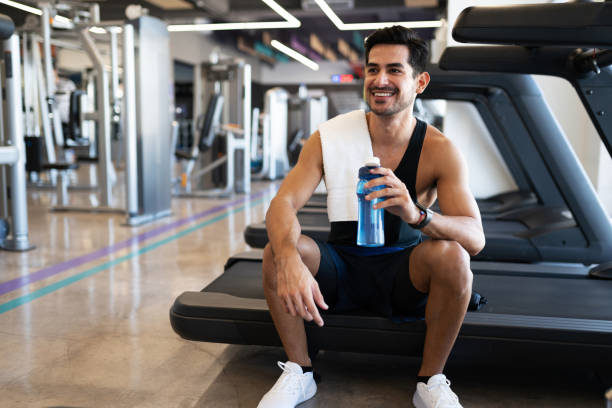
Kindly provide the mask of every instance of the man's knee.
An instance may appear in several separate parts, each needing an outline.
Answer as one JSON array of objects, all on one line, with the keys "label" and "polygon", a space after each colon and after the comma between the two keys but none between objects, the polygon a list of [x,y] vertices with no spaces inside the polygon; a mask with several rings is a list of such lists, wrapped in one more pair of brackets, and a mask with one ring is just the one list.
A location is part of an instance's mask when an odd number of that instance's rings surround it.
[{"label": "man's knee", "polygon": [[316,275],[320,264],[320,260],[321,256],[318,246],[313,239],[303,235],[301,235],[298,241],[297,245],[297,249],[303,262],[307,267],[313,275]]},{"label": "man's knee", "polygon": [[[298,241],[297,247],[296,248],[301,259],[314,276],[318,270],[320,262],[320,253],[317,244],[310,238],[303,236],[301,236]],[[276,288],[277,275],[275,267],[275,259],[274,252],[269,242],[264,248],[262,267],[263,281],[264,287],[275,290]]]},{"label": "man's knee", "polygon": [[459,244],[455,241],[441,240],[437,240],[433,252],[432,278],[433,283],[442,285],[456,292],[462,293],[466,291],[471,291],[472,281],[472,273],[470,267],[470,257],[466,250]]}]

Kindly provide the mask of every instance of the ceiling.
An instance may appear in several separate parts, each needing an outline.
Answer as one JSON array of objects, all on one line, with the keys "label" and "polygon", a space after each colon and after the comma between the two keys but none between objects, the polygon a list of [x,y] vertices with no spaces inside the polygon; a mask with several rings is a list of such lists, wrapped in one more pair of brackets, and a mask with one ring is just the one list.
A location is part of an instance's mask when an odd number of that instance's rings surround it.
[{"label": "ceiling", "polygon": [[[131,4],[138,4],[147,9],[150,15],[160,18],[171,24],[182,24],[198,22],[211,22],[280,21],[281,17],[261,0],[102,0],[94,2],[65,0],[73,4],[86,5],[90,3],[99,3],[101,20],[125,20],[125,7]],[[344,23],[437,20],[445,16],[446,0],[327,0],[327,2]],[[338,38],[342,38],[358,52],[367,31],[339,31],[313,0],[275,0],[278,4],[301,21],[301,28],[269,31],[273,38],[288,40],[291,36],[307,43],[311,33],[316,34],[324,44],[334,48]],[[261,40],[262,30],[252,30],[247,32],[243,31],[215,31],[213,35],[220,41],[236,46],[237,36],[246,37],[251,43]],[[6,14],[13,18],[17,26],[21,26],[29,13],[0,4],[0,13]],[[418,29],[420,35],[426,39],[433,38],[434,29]],[[36,8],[36,1],[21,1]]]}]

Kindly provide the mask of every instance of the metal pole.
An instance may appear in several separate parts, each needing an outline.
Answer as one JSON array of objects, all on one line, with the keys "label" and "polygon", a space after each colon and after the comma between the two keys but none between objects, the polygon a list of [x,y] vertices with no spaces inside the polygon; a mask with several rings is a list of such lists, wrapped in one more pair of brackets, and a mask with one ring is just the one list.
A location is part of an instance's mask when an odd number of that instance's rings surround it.
[{"label": "metal pole", "polygon": [[89,10],[90,14],[90,23],[95,24],[100,22],[100,11],[99,5],[94,3],[90,6]]},{"label": "metal pole", "polygon": [[[33,118],[34,136],[41,136],[41,122],[40,118],[41,114],[41,109],[38,103],[36,103],[36,99],[39,93],[38,88],[43,85],[37,81],[37,74],[38,66],[40,66],[40,59],[38,60],[38,64],[35,63],[35,57],[33,49],[34,44],[38,45],[35,34],[30,33],[28,36],[28,43],[26,46],[27,54],[27,61],[29,68],[28,80],[30,81],[31,105],[33,108],[32,112]],[[40,54],[37,46],[36,50],[39,53],[35,54],[40,58]],[[55,162],[54,158],[50,163]],[[55,152],[53,152],[53,156],[55,156]]]},{"label": "metal pole", "polygon": [[[192,135],[197,135],[197,120],[201,113],[203,113],[203,79],[202,64],[194,64],[193,79],[193,112],[192,131]],[[194,139],[195,142],[195,136]]]},{"label": "metal pole", "polygon": [[[111,112],[113,124],[118,123],[120,109],[118,93],[119,85],[118,48],[117,35],[119,31],[119,27],[110,27],[107,29],[110,33],[111,44],[111,90],[112,110]],[[117,134],[112,134],[114,139],[118,138]]]},{"label": "metal pole", "polygon": [[33,110],[32,97],[32,89],[31,72],[32,68],[28,48],[28,40],[29,34],[24,31],[21,47],[22,45],[22,51],[23,59],[22,63],[23,67],[24,89],[23,93],[25,113],[25,136],[34,136]]},{"label": "metal pole", "polygon": [[107,30],[110,31],[111,47],[110,52],[111,50],[111,98],[113,102],[113,105],[117,104],[118,100],[119,74],[118,76],[118,45],[117,38],[118,28],[114,27],[111,27]]},{"label": "metal pole", "polygon": [[[7,190],[7,185],[6,170],[5,166],[0,166],[0,219],[8,219],[9,217],[8,205]],[[0,235],[0,244],[2,239]]]},{"label": "metal pole", "polygon": [[250,152],[250,141],[253,136],[251,133],[251,111],[252,107],[251,102],[251,66],[247,63],[244,67],[244,73],[242,94],[243,98],[242,115],[242,125],[244,132],[243,136],[244,150],[242,160],[243,158],[243,169],[242,167],[243,175],[243,186],[242,191],[245,193],[250,193],[251,183]]},{"label": "metal pole", "polygon": [[63,146],[64,142],[63,133],[59,116],[56,108],[55,99],[55,77],[53,70],[51,56],[51,42],[50,13],[49,4],[42,6],[42,28],[43,44],[45,76],[46,81],[47,101],[49,112],[49,116],[53,124],[53,130],[55,138],[55,143],[59,146]]},{"label": "metal pole", "polygon": [[[10,213],[8,209],[8,199],[7,172],[7,166],[0,165],[0,221],[4,219],[8,220]],[[5,144],[5,132],[0,132],[0,149],[2,149]],[[2,126],[4,129],[4,120],[2,120]],[[0,244],[3,238],[0,234]],[[0,114],[2,113],[2,109],[0,109]],[[2,71],[4,71],[4,67],[2,67]]]},{"label": "metal pole", "polygon": [[9,143],[16,147],[19,153],[19,157],[16,163],[12,166],[10,174],[11,184],[12,237],[4,242],[2,247],[6,249],[22,251],[34,248],[30,244],[28,234],[28,221],[26,187],[25,160],[25,148],[23,136],[23,124],[20,64],[19,37],[14,33],[8,40],[3,41],[4,55],[5,60],[4,79],[3,123],[4,131]]},{"label": "metal pole", "polygon": [[97,113],[98,133],[98,171],[99,187],[101,190],[101,205],[104,207],[110,207],[112,203],[111,166],[112,166],[110,152],[110,119],[108,75],[104,68],[103,61],[86,27],[79,32],[85,49],[92,61],[97,72],[96,81]]},{"label": "metal pole", "polygon": [[126,156],[125,161],[126,183],[126,195],[128,219],[139,214],[139,201],[137,139],[136,99],[135,80],[134,30],[133,25],[127,24],[123,28],[123,73],[124,95],[125,145]]},{"label": "metal pole", "polygon": [[43,82],[43,71],[41,57],[37,42],[33,37],[31,44],[35,66],[35,72],[38,83],[37,87],[38,91],[39,101],[38,106],[39,106],[42,119],[43,134],[45,139],[45,145],[48,163],[55,163],[56,161],[55,146],[53,141],[53,137],[49,112],[49,106],[47,103],[47,95],[44,87],[42,86]]}]

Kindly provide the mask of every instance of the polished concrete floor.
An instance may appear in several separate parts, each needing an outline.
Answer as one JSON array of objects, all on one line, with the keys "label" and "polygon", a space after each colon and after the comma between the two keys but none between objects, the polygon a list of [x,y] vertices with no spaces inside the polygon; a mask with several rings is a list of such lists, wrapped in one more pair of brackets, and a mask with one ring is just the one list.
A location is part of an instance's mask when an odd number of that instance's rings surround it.
[{"label": "polished concrete floor", "polygon": [[[247,249],[241,233],[249,223],[262,220],[276,186],[254,182],[253,192],[264,192],[258,197],[238,196],[222,200],[200,199],[173,199],[173,216],[139,227],[126,227],[122,215],[49,212],[55,198],[53,191],[29,189],[30,239],[37,249],[23,253],[0,252],[0,407],[255,407],[259,399],[274,382],[280,372],[275,363],[284,357],[279,348],[189,342],[179,338],[170,327],[168,312],[175,297],[185,290],[199,290],[221,273],[226,259],[233,254]],[[493,360],[465,361],[453,360],[448,364],[447,373],[465,407],[605,407],[603,393],[609,371],[587,367],[563,365],[562,355],[555,365],[534,364],[529,356],[516,356],[516,364],[500,363]],[[317,396],[302,407],[410,407],[419,360],[414,358],[334,352],[321,352],[315,365],[322,377]],[[73,193],[71,200],[83,202],[91,198],[87,193]]]}]

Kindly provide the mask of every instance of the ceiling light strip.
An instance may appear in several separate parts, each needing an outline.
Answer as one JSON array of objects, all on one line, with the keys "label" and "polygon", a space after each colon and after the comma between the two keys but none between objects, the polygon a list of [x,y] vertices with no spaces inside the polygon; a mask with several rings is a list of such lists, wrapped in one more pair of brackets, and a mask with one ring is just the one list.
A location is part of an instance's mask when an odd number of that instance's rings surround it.
[{"label": "ceiling light strip", "polygon": [[272,40],[270,44],[275,48],[292,58],[305,65],[311,69],[317,71],[319,70],[319,65],[315,62],[306,57],[295,50],[283,44],[276,40]]},{"label": "ceiling light strip", "polygon": [[[12,7],[37,15],[42,16],[42,10],[37,8],[25,5],[9,0],[0,0],[0,4],[3,4]],[[66,17],[59,15],[57,15],[52,18],[60,23],[65,24],[71,24],[72,20]]]},{"label": "ceiling light strip", "polygon": [[344,24],[343,30],[373,30],[388,27],[395,25],[402,26],[408,28],[437,28],[442,26],[442,21],[436,20],[430,21],[409,21],[391,22],[369,23],[358,23]]},{"label": "ceiling light strip", "polygon": [[424,21],[407,21],[389,22],[367,23],[343,23],[339,18],[324,0],[315,0],[316,3],[337,28],[344,31],[349,30],[372,30],[386,27],[394,25],[398,25],[410,28],[436,28],[442,26],[442,20]]},{"label": "ceiling light strip", "polygon": [[286,20],[285,21],[267,22],[253,22],[231,23],[192,24],[174,24],[168,26],[168,31],[175,32],[198,31],[234,30],[259,29],[293,28],[301,27],[301,22],[273,0],[261,0],[269,7]]},{"label": "ceiling light strip", "polygon": [[317,4],[332,22],[337,28],[341,30],[345,30],[344,25],[345,25],[329,6],[324,0],[314,0]]},{"label": "ceiling light strip", "polygon": [[286,28],[290,28],[295,27],[295,25],[291,25],[287,22],[247,22],[245,23],[222,23],[200,24],[170,25],[168,27],[168,31],[174,32],[195,31],[208,31],[231,30],[261,29]]},{"label": "ceiling light strip", "polygon": [[94,26],[89,28],[89,31],[95,34],[106,34],[107,32],[105,28],[101,27]]},{"label": "ceiling light strip", "polygon": [[56,15],[54,18],[55,21],[66,24],[72,23],[72,20],[66,17],[60,15]]},{"label": "ceiling light strip", "polygon": [[297,24],[296,27],[298,27],[301,25],[300,21],[291,14],[281,6],[273,0],[262,0],[265,4],[273,10],[288,22],[290,23]]},{"label": "ceiling light strip", "polygon": [[42,15],[42,10],[19,3],[9,0],[0,0],[0,4],[2,4],[22,10],[30,13],[38,15]]}]

